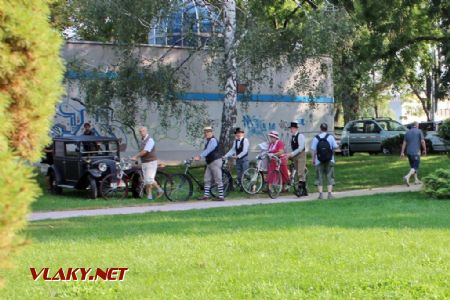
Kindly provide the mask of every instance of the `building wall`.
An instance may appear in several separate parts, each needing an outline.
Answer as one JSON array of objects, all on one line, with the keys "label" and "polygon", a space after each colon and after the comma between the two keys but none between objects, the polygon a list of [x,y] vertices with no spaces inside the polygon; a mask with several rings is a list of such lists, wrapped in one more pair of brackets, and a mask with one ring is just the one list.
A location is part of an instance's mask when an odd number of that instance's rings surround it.
[{"label": "building wall", "polygon": [[[308,142],[319,129],[320,123],[325,122],[329,124],[331,131],[334,127],[334,110],[333,87],[331,77],[332,66],[329,58],[309,59],[304,68],[294,69],[288,67],[278,70],[269,70],[267,74],[270,79],[255,86],[247,107],[238,104],[238,125],[244,128],[251,143],[252,157],[256,152],[257,145],[265,140],[269,130],[278,130],[286,143],[289,139],[289,125],[292,120],[297,120],[300,124],[300,130],[306,134]],[[53,130],[54,134],[82,134],[82,124],[89,121],[99,134],[116,136],[122,139],[122,146],[125,156],[134,154],[137,149],[137,142],[129,129],[114,118],[114,110],[109,111],[110,116],[107,120],[99,118],[97,114],[87,115],[83,101],[84,97],[76,80],[67,85],[67,92],[57,109]],[[179,95],[182,100],[206,104],[211,124],[215,129],[215,134],[219,136],[223,94],[223,86],[218,78],[207,70],[211,59],[206,53],[196,53],[180,70],[179,79],[187,83],[187,88]],[[158,112],[149,110],[145,124],[156,141],[159,159],[177,161],[191,157],[199,152],[198,146],[195,147],[183,128],[175,122],[170,128],[165,129],[159,126]],[[116,58],[114,46],[105,44],[85,42],[71,42],[65,45],[62,54],[66,61],[75,61],[93,67],[113,65]],[[189,51],[185,49],[148,46],[135,48],[145,64],[164,56],[164,63],[176,65],[188,57]],[[308,82],[300,87],[296,84],[296,79],[307,74]],[[314,95],[314,108],[310,102],[310,94]]]}]

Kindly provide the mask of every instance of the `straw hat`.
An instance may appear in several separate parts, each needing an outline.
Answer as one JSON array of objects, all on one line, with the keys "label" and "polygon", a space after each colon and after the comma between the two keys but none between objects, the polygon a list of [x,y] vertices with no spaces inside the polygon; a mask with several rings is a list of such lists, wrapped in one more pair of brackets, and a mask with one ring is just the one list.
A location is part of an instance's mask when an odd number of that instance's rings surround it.
[{"label": "straw hat", "polygon": [[279,139],[279,133],[276,131],[270,131],[268,135],[268,136],[273,137],[277,139]]}]

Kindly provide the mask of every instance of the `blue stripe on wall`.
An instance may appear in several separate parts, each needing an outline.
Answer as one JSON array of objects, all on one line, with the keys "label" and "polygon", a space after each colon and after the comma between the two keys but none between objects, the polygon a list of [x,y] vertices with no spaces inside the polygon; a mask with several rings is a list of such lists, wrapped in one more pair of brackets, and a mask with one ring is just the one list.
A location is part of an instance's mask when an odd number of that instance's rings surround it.
[{"label": "blue stripe on wall", "polygon": [[[279,95],[278,95],[274,94],[251,94],[249,101],[254,102],[289,102],[308,103],[313,100],[316,103],[334,103],[334,98],[325,96],[316,96],[312,97],[308,96]],[[177,94],[177,97],[182,100],[191,101],[222,101],[224,98],[224,94],[216,93],[190,93],[181,93]],[[239,94],[237,100],[242,101],[245,95]]]},{"label": "blue stripe on wall", "polygon": [[[326,96],[316,96],[312,97],[308,96],[280,95],[274,94],[252,94],[248,100],[251,102],[286,102],[309,103],[311,100],[315,103],[334,103],[334,98]],[[109,72],[103,73],[99,72],[87,71],[78,72],[71,70],[67,70],[65,76],[69,79],[86,79],[90,80],[97,79],[115,79],[118,75],[114,72]],[[191,101],[222,101],[224,97],[224,94],[218,93],[194,93],[186,92],[177,94],[177,96],[180,100]],[[237,100],[242,101],[245,95],[239,94]]]}]

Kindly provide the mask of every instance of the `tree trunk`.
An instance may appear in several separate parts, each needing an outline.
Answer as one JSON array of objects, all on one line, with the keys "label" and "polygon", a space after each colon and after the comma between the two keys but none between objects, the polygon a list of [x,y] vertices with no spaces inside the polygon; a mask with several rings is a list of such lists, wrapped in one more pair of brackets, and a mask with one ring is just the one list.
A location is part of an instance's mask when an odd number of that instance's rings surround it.
[{"label": "tree trunk", "polygon": [[223,103],[223,107],[221,125],[220,141],[219,148],[226,152],[232,145],[233,141],[233,129],[236,125],[237,117],[237,76],[236,47],[235,49],[236,41],[236,0],[223,0],[223,9],[225,29],[224,38],[224,62],[226,75],[225,90],[225,95]]}]

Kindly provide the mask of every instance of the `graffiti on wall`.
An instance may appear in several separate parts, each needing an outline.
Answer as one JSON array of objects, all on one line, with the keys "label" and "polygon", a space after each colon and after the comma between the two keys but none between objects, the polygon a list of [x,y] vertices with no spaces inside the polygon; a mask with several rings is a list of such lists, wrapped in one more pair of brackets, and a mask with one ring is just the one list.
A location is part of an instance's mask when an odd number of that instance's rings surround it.
[{"label": "graffiti on wall", "polygon": [[54,123],[51,130],[51,134],[54,136],[69,135],[81,135],[83,132],[83,127],[84,123],[90,123],[96,135],[117,137],[120,141],[120,147],[121,151],[126,151],[129,141],[127,131],[125,126],[119,122],[114,121],[114,111],[109,108],[106,109],[93,114],[90,121],[87,114],[85,104],[80,100],[76,98],[69,98],[58,105],[54,119]]},{"label": "graffiti on wall", "polygon": [[[243,126],[247,133],[247,136],[251,138],[258,138],[262,140],[267,140],[267,135],[270,131],[275,130],[279,132],[280,138],[284,143],[290,141],[291,135],[289,127],[292,121],[283,120],[282,118],[279,122],[273,121],[269,121],[265,120],[261,117],[253,115],[251,116],[247,114],[243,116],[242,121]],[[299,118],[295,121],[299,124],[300,131],[306,127],[306,123],[304,118]]]}]

